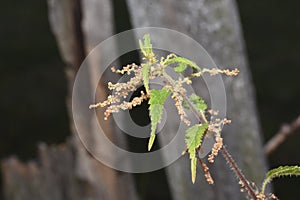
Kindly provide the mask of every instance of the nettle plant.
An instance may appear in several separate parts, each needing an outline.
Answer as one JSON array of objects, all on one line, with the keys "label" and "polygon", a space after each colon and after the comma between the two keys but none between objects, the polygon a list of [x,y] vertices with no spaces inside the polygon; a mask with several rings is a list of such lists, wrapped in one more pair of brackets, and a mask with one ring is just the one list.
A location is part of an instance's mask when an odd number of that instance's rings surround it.
[{"label": "nettle plant", "polygon": [[[208,167],[205,163],[198,155],[201,150],[201,145],[208,132],[213,137],[215,142],[207,159],[209,163],[214,163],[214,159],[220,152],[228,162],[230,167],[238,178],[241,191],[246,193],[246,198],[255,200],[278,199],[273,193],[265,194],[267,184],[274,178],[282,176],[300,175],[300,166],[283,166],[270,170],[267,175],[260,188],[253,183],[247,180],[228,151],[223,144],[223,139],[221,135],[222,126],[232,122],[231,120],[218,118],[218,111],[210,110],[203,99],[196,94],[188,96],[186,89],[182,86],[191,84],[193,79],[201,76],[206,73],[212,76],[219,74],[223,74],[227,76],[237,76],[239,72],[238,68],[233,70],[213,68],[212,69],[202,68],[192,61],[174,54],[169,54],[166,58],[162,57],[158,60],[152,49],[152,45],[150,41],[150,37],[148,34],[144,36],[144,41],[139,40],[140,49],[143,55],[143,61],[142,65],[130,64],[124,67],[120,70],[113,67],[111,68],[112,72],[123,74],[135,74],[128,82],[115,84],[108,82],[108,89],[114,91],[113,95],[109,95],[105,101],[90,105],[90,108],[106,107],[105,113],[105,120],[107,120],[111,114],[119,111],[133,108],[148,100],[151,125],[151,131],[148,146],[148,151],[150,151],[153,145],[156,136],[155,132],[158,124],[161,120],[164,103],[169,95],[174,100],[174,104],[177,109],[180,118],[188,127],[185,133],[186,150],[183,152],[183,156],[188,151],[191,165],[191,181],[195,183],[197,162],[201,168],[208,183],[213,184],[214,182]],[[149,88],[149,81],[157,78],[163,78],[165,83],[162,89],[158,90]],[[141,95],[132,99],[132,101],[128,102],[124,100],[131,92],[135,91],[143,84],[147,93],[141,91]],[[191,125],[186,113],[185,109],[190,109],[200,122],[195,125]],[[166,73],[166,67],[173,67],[175,72],[181,76],[176,80]],[[191,73],[184,76],[183,72],[188,71],[187,68],[192,68]]]}]

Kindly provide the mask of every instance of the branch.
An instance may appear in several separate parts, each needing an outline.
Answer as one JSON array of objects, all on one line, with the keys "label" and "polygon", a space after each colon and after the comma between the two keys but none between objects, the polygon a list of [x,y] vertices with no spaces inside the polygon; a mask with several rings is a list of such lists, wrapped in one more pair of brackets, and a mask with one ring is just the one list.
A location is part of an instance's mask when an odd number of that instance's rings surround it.
[{"label": "branch", "polygon": [[300,115],[298,118],[291,123],[282,125],[279,131],[265,144],[264,149],[265,155],[269,155],[275,150],[289,137],[298,130],[300,129]]}]

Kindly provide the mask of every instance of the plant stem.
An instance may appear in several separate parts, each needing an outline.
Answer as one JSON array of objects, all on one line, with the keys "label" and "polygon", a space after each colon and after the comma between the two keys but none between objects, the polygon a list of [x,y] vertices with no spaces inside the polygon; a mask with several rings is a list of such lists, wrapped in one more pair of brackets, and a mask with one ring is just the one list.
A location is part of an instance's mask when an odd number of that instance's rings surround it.
[{"label": "plant stem", "polygon": [[[199,111],[198,113],[198,111],[194,106],[190,100],[190,99],[187,98],[187,96],[181,93],[180,94],[183,98],[183,99],[188,105],[191,109],[194,114],[199,120],[202,124],[205,124],[207,121]],[[175,87],[175,82],[168,74],[164,72],[163,75],[167,80],[172,87]]]},{"label": "plant stem", "polygon": [[249,184],[247,180],[237,165],[228,151],[224,146],[222,146],[221,151],[221,152],[223,156],[227,161],[230,164],[231,168],[235,173],[238,177],[241,182],[242,182],[243,186],[247,189],[250,196],[255,200],[257,200],[257,198],[255,192],[251,186]]},{"label": "plant stem", "polygon": [[[231,168],[242,183],[243,186],[247,189],[248,193],[253,199],[253,200],[257,200],[257,198],[255,192],[251,186],[249,184],[247,180],[241,171],[232,157],[228,151],[224,146],[222,146],[221,151],[222,154],[229,164],[230,164]],[[197,110],[188,97],[184,94],[180,93],[181,97],[182,96],[184,101],[188,104],[191,109],[193,113],[198,119],[202,124],[206,123],[207,121],[203,115]],[[163,75],[167,80],[172,87],[175,87],[175,82],[168,74],[164,72]]]}]

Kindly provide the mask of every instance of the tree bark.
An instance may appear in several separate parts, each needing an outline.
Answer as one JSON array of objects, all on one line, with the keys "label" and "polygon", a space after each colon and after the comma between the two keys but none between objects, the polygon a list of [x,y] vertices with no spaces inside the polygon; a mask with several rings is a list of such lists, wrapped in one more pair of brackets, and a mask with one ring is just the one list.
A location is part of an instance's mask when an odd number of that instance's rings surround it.
[{"label": "tree bark", "polygon": [[[227,100],[227,117],[232,120],[232,124],[227,127],[223,130],[223,136],[227,147],[248,179],[260,185],[267,168],[264,155],[263,156],[260,128],[256,111],[254,91],[246,56],[244,44],[237,8],[234,0],[212,0],[208,1],[202,0],[176,1],[166,0],[164,1],[154,0],[150,2],[145,0],[127,0],[129,7],[132,22],[134,27],[160,27],[169,28],[187,34],[200,43],[208,52],[212,57],[218,66],[229,68],[232,66],[239,68],[240,74],[232,80],[224,78]],[[245,195],[240,192],[240,188],[235,177],[226,164],[223,158],[219,155],[212,167],[212,174],[215,180],[215,184],[211,187],[201,180],[191,185],[189,170],[189,161],[187,155],[167,168],[167,172],[173,198],[178,200],[187,199],[216,199],[221,200],[229,199],[234,200],[245,199]],[[178,126],[174,124],[168,126],[166,131],[160,136],[162,145],[166,145],[174,135]],[[176,113],[168,114],[168,120],[172,121],[176,121]],[[196,92],[202,92],[196,89],[206,90],[199,82],[198,88],[194,87]],[[159,40],[159,38],[151,37],[152,41]],[[198,174],[198,178],[204,179],[201,175]]]},{"label": "tree bark", "polygon": [[[48,0],[49,16],[50,25],[58,44],[61,55],[66,65],[66,73],[68,84],[68,92],[67,103],[70,119],[71,130],[73,134],[66,144],[49,147],[45,145],[41,145],[39,149],[39,157],[37,162],[32,162],[25,164],[14,158],[4,161],[2,167],[4,179],[4,193],[7,200],[27,199],[52,200],[79,200],[86,199],[95,200],[101,199],[114,200],[131,199],[135,200],[137,197],[133,180],[130,174],[119,172],[108,167],[91,158],[82,145],[77,135],[76,129],[72,117],[72,102],[71,100],[74,80],[77,72],[82,62],[85,58],[88,52],[100,42],[113,34],[113,22],[110,0],[101,0],[97,1],[89,0],[85,1],[77,0]],[[87,106],[85,110],[81,110],[83,116],[87,117],[91,120],[84,120],[85,130],[80,136],[86,141],[89,141],[88,145],[103,149],[106,145],[97,140],[94,128],[98,122],[97,119],[93,119]],[[99,123],[105,124],[104,130],[108,137],[116,143],[124,143],[124,138],[114,136],[115,131],[112,121],[103,123],[103,114],[99,114]],[[90,86],[92,81],[97,81],[99,77],[94,77],[95,72],[91,71],[86,75],[86,91],[78,97],[79,101],[85,95],[90,95],[91,90]],[[106,96],[107,91],[100,80],[97,90],[97,95]],[[100,58],[101,52],[99,52],[99,57],[90,60],[90,65],[96,65]],[[107,155],[114,156],[107,148]]]}]

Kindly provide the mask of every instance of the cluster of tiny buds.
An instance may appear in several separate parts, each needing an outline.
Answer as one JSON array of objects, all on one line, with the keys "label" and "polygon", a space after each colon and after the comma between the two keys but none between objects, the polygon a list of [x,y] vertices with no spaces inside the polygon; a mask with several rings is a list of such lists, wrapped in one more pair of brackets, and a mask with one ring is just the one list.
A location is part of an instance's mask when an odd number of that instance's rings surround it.
[{"label": "cluster of tiny buds", "polygon": [[113,94],[108,96],[108,97],[105,101],[90,105],[89,107],[90,109],[100,107],[104,107],[108,106],[104,114],[105,115],[104,119],[107,120],[109,116],[113,113],[117,112],[121,109],[123,110],[127,109],[131,109],[133,107],[137,105],[140,105],[142,101],[150,97],[146,96],[148,95],[143,94],[139,97],[134,98],[131,102],[128,102],[124,101],[120,104],[119,105],[115,105],[116,103],[120,103],[122,98],[126,98],[131,91],[135,91],[140,84],[141,86],[142,80],[141,67],[133,63],[129,65],[125,66],[124,66],[122,70],[118,70],[113,67],[111,69],[113,72],[122,74],[126,73],[129,74],[134,71],[135,75],[135,76],[131,78],[128,82],[124,83],[116,83],[114,84],[110,82],[108,82],[108,89],[110,90],[114,90]]},{"label": "cluster of tiny buds", "polygon": [[218,133],[221,131],[222,127],[222,125],[228,124],[231,123],[231,120],[229,120],[225,118],[226,119],[220,120],[222,119],[216,119],[209,124],[208,130],[213,132]]},{"label": "cluster of tiny buds", "polygon": [[105,110],[104,115],[105,115],[104,120],[107,120],[111,114],[112,113],[116,113],[120,111],[118,110],[124,110],[131,109],[136,106],[141,104],[143,101],[148,99],[149,97],[149,95],[144,93],[145,92],[141,91],[141,96],[139,97],[134,97],[131,102],[128,102],[124,101],[120,104],[116,105],[111,105]]},{"label": "cluster of tiny buds", "polygon": [[127,73],[128,75],[132,72],[139,67],[139,66],[134,63],[130,64],[126,65],[128,66],[124,66],[122,70],[117,69],[114,67],[111,68],[111,70],[112,72],[122,74]]},{"label": "cluster of tiny buds", "polygon": [[180,84],[186,83],[187,85],[191,85],[192,83],[192,82],[189,77],[186,77],[182,79],[180,76],[178,82],[180,82]]},{"label": "cluster of tiny buds", "polygon": [[259,200],[272,200],[270,199],[280,200],[272,193],[271,193],[267,195],[261,193],[257,193],[259,194],[256,194],[256,198]]},{"label": "cluster of tiny buds", "polygon": [[219,112],[211,109],[210,108],[207,112],[213,116],[217,116],[219,113]]},{"label": "cluster of tiny buds", "polygon": [[176,92],[175,92],[172,94],[172,98],[175,102],[175,107],[177,108],[178,112],[179,115],[181,120],[188,126],[190,126],[190,122],[187,118],[187,115],[185,111],[184,112],[183,101],[183,97]]},{"label": "cluster of tiny buds", "polygon": [[208,161],[211,163],[213,163],[214,162],[214,158],[218,155],[218,151],[219,152],[223,145],[223,138],[219,135],[221,134],[216,134],[215,139],[215,143],[212,149],[211,153],[208,157]]},{"label": "cluster of tiny buds", "polygon": [[259,193],[261,194],[256,195],[257,200],[268,200],[269,198],[269,200],[273,199],[278,200],[278,198],[272,193],[270,193],[267,197],[265,194]]},{"label": "cluster of tiny buds", "polygon": [[[259,200],[266,200],[266,198],[264,194],[260,194],[258,189],[255,184],[256,183],[251,182],[251,183],[248,181],[246,181],[248,186],[252,188],[252,189],[255,193],[256,198]],[[247,192],[249,196],[250,194],[247,188],[244,184],[243,181],[240,180],[239,182],[240,188],[241,186],[240,192],[244,193]],[[250,196],[247,197],[250,198]]]},{"label": "cluster of tiny buds", "polygon": [[106,98],[108,99],[103,102],[100,102],[96,104],[93,104],[89,106],[90,109],[100,107],[102,108],[106,106],[119,101],[120,99],[117,98],[112,95],[110,95]]},{"label": "cluster of tiny buds", "polygon": [[[254,182],[251,182],[251,184],[248,180],[247,183],[252,189],[255,193],[256,199],[259,200],[269,200],[273,199],[278,200],[278,198],[272,193],[271,193],[267,195],[264,194],[259,192],[259,190]],[[240,179],[239,184],[241,187],[240,191],[243,192],[249,192],[246,188],[243,182]]]},{"label": "cluster of tiny buds", "polygon": [[214,76],[218,74],[224,74],[228,76],[237,76],[239,72],[240,71],[236,68],[232,70],[226,69],[213,68],[211,69],[204,68],[199,72],[195,73],[190,76],[193,77],[198,77],[202,76],[203,73],[208,73],[212,76]]},{"label": "cluster of tiny buds", "polygon": [[204,174],[205,177],[207,182],[210,184],[214,184],[214,181],[210,174],[209,169],[206,164],[199,159],[198,158],[199,163],[201,166],[203,170]]},{"label": "cluster of tiny buds", "polygon": [[177,57],[177,55],[173,54],[169,54],[166,58],[162,57],[161,56],[160,63],[161,65],[165,65],[165,62],[172,58]]},{"label": "cluster of tiny buds", "polygon": [[266,196],[263,194],[259,194],[255,197],[259,200],[266,200]]}]

